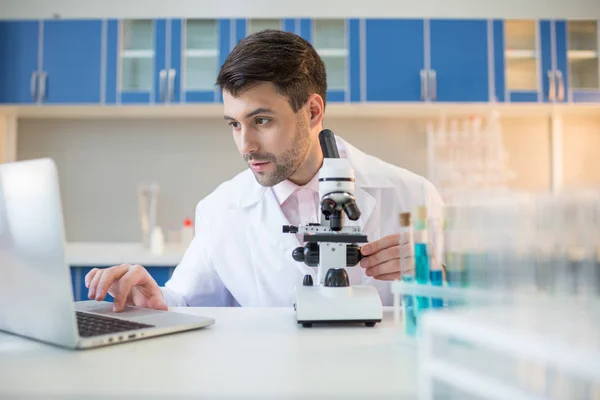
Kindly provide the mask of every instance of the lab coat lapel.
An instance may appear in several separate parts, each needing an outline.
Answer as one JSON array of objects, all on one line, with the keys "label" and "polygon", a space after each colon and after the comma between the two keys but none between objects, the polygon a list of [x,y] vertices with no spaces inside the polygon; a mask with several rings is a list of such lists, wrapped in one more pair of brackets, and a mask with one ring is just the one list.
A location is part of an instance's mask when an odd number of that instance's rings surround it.
[{"label": "lab coat lapel", "polygon": [[292,263],[298,268],[303,275],[312,273],[311,269],[302,262],[296,262],[292,257],[292,253],[295,248],[301,246],[297,239],[296,235],[292,233],[283,233],[283,226],[289,224],[271,188],[265,190],[262,198],[253,211],[253,222],[258,229],[259,235],[258,240],[268,242],[276,251],[273,255],[273,259],[269,260],[270,262],[283,263],[282,268],[287,268]]}]

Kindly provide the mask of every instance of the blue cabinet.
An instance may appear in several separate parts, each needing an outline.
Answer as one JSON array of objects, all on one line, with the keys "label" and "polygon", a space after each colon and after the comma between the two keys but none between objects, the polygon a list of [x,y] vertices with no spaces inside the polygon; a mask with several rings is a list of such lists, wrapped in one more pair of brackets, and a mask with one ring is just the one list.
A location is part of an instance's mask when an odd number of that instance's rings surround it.
[{"label": "blue cabinet", "polygon": [[102,20],[68,20],[66,21],[47,21],[43,23],[43,60],[40,80],[42,101],[51,104],[89,104],[100,103],[101,99],[102,73]]},{"label": "blue cabinet", "polygon": [[540,20],[541,53],[542,85],[543,101],[555,103],[568,101],[567,90],[569,81],[569,77],[567,69],[566,26],[566,21],[558,21]]},{"label": "blue cabinet", "polygon": [[207,19],[160,19],[156,20],[128,20],[122,21],[112,20],[108,22],[107,43],[107,102],[119,104],[160,104],[193,103],[212,103],[220,101],[220,94],[215,84],[219,68],[229,53],[233,38],[231,34],[232,22],[228,19],[221,20]]},{"label": "blue cabinet", "polygon": [[273,27],[296,33],[311,42],[325,63],[328,81],[327,102],[542,102],[553,103],[576,102],[600,102],[599,21],[531,20],[400,19],[379,18],[341,19],[286,18],[269,20],[237,18],[227,19],[178,19],[163,18],[132,20],[78,20],[0,21],[0,104],[166,104],[222,102],[222,95],[216,84],[218,71],[234,46],[250,33],[262,28]]},{"label": "blue cabinet", "polygon": [[[88,289],[85,285],[85,276],[94,268],[87,266],[70,266],[71,274],[73,294],[74,300],[77,301],[88,300]],[[147,270],[161,288],[169,280],[175,268],[174,266],[166,266],[162,267],[158,266],[159,267],[148,267]],[[105,300],[111,302],[115,300],[108,294]],[[97,267],[100,268],[108,268],[106,267]]]},{"label": "blue cabinet", "polygon": [[415,102],[422,101],[445,102],[488,102],[490,94],[487,20],[421,20],[399,19],[367,19],[366,24],[366,101],[400,101]]},{"label": "blue cabinet", "polygon": [[220,67],[224,62],[234,44],[245,36],[243,21],[238,21],[226,19],[190,19],[177,21],[177,32],[173,32],[173,37],[171,49],[171,71],[181,77],[181,82],[177,87],[174,93],[180,93],[181,102],[192,103],[209,103],[220,102],[222,98],[220,91],[216,85],[216,81]]},{"label": "blue cabinet", "polygon": [[54,20],[52,21],[12,21],[0,23],[0,41],[2,50],[0,54],[0,102],[20,104],[35,103],[66,104],[97,104],[101,102],[102,76],[102,20],[72,20],[64,21]]},{"label": "blue cabinet", "polygon": [[490,98],[490,91],[488,41],[488,22],[484,20],[430,20],[430,60],[429,75],[430,100],[442,102],[487,102]]},{"label": "blue cabinet", "polygon": [[40,23],[35,21],[9,21],[0,23],[0,103],[17,103],[24,104],[37,102],[37,85],[39,70],[38,70],[40,27]]},{"label": "blue cabinet", "polygon": [[[584,26],[583,39],[572,40],[569,36],[568,27],[571,22],[563,20],[517,20],[497,20],[493,22],[494,66],[495,75],[494,82],[497,101],[514,102],[534,102],[557,103],[592,101],[600,101],[600,90],[598,83],[599,70],[596,63],[589,69],[585,69],[585,65],[591,65],[589,61],[597,60],[598,48],[596,37],[597,31],[586,32],[588,28]],[[576,72],[578,65],[583,65],[584,69]],[[585,21],[572,21],[573,24],[586,23]],[[585,36],[589,32],[590,40],[586,41]],[[569,48],[569,41],[573,42],[573,49]],[[577,77],[576,81],[571,80],[573,75]],[[594,91],[599,95],[594,99]],[[575,34],[579,33],[575,27]]]},{"label": "blue cabinet", "polygon": [[416,102],[426,99],[426,86],[424,24],[424,20],[374,19],[367,19],[366,24],[366,100],[377,102]]}]

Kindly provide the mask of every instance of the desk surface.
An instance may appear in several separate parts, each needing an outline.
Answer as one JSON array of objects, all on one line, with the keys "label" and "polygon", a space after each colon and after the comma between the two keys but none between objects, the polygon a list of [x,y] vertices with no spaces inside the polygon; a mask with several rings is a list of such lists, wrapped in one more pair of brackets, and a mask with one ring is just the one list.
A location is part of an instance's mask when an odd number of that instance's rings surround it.
[{"label": "desk surface", "polygon": [[0,395],[72,396],[76,398],[91,395],[100,397],[134,395],[170,398],[177,396],[205,396],[223,398],[352,398],[415,398],[417,389],[416,348],[407,344],[400,344],[391,309],[386,309],[383,322],[372,329],[362,326],[342,327],[338,326],[305,328],[297,326],[292,308],[172,308],[172,310],[214,317],[216,324],[205,329],[82,351],[72,351],[0,333]]}]

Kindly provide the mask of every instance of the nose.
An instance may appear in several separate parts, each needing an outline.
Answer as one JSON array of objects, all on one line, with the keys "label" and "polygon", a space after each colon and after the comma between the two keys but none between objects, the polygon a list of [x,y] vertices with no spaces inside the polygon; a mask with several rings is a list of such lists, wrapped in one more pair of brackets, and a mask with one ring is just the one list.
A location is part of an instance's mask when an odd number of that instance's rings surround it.
[{"label": "nose", "polygon": [[252,153],[258,151],[259,147],[254,130],[245,126],[242,126],[239,139],[239,149],[242,154]]}]

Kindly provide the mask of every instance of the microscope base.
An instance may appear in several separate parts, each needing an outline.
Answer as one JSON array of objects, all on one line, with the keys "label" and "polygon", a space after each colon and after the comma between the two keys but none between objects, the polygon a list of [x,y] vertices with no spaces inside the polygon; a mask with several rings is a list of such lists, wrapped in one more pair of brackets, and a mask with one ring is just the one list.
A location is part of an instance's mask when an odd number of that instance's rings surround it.
[{"label": "microscope base", "polygon": [[382,320],[383,310],[381,299],[375,287],[367,285],[358,285],[347,287],[301,286],[295,288],[295,306],[297,322],[305,327],[309,327],[313,324],[333,324],[347,323],[352,324],[363,323],[369,326],[373,326]]}]

